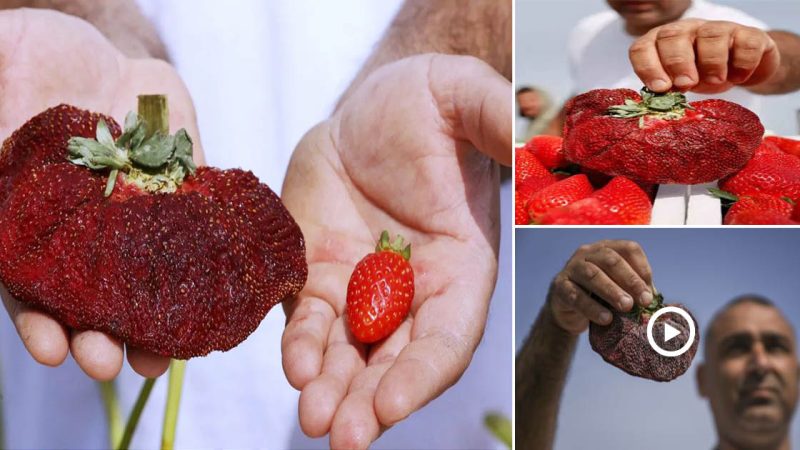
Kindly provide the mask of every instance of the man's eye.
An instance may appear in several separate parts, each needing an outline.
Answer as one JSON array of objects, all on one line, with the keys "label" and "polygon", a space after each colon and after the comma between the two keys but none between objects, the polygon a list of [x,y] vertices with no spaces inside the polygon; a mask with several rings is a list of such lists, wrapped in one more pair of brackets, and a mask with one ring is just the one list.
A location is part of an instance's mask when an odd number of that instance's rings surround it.
[{"label": "man's eye", "polygon": [[736,356],[745,353],[749,352],[751,346],[747,343],[741,342],[733,343],[726,346],[723,350],[723,355],[730,357],[731,356]]},{"label": "man's eye", "polygon": [[789,353],[790,349],[787,345],[778,341],[773,342],[769,342],[765,343],[766,350],[770,353]]}]

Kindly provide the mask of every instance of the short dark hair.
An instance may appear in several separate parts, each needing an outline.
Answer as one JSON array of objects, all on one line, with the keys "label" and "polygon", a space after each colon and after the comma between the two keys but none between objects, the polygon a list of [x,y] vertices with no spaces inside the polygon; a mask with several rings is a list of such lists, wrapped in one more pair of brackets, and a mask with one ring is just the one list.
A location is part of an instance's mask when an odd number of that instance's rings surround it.
[{"label": "short dark hair", "polygon": [[709,322],[704,334],[705,346],[704,346],[706,354],[708,350],[708,344],[710,341],[712,328],[719,318],[719,317],[730,309],[741,304],[750,303],[778,309],[774,302],[768,298],[762,295],[749,293],[737,296],[729,301],[720,309],[715,313]]},{"label": "short dark hair", "polygon": [[530,86],[522,86],[524,87],[520,87],[516,92],[516,96],[518,96],[521,94],[529,92],[534,92],[537,90]]}]

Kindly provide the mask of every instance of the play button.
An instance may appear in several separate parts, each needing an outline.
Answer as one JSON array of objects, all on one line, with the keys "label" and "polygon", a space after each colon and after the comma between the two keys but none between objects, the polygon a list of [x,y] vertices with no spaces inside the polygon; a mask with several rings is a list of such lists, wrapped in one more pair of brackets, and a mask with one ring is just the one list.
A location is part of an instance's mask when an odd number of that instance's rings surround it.
[{"label": "play button", "polygon": [[664,331],[665,337],[664,341],[667,342],[674,338],[675,337],[680,335],[680,331],[670,325],[665,323],[664,326]]},{"label": "play button", "polygon": [[[653,314],[647,324],[647,338],[650,345],[656,352],[663,356],[670,357],[675,357],[681,355],[690,349],[694,342],[696,333],[696,328],[694,322],[688,312],[680,308],[673,306],[667,306],[660,309]],[[677,314],[684,318],[688,324],[689,330],[689,335],[684,345],[680,348],[672,351],[661,348],[656,342],[653,336],[654,326],[661,315],[672,313]],[[669,341],[682,334],[682,332],[668,323],[664,323],[664,343]]]}]

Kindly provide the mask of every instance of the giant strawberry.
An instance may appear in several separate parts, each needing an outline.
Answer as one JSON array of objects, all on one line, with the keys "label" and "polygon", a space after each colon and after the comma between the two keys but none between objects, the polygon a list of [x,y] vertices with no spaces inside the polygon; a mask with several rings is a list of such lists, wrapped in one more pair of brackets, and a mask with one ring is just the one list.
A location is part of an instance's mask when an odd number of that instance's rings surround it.
[{"label": "giant strawberry", "polygon": [[[602,356],[605,361],[632,375],[657,381],[671,381],[686,372],[690,366],[698,347],[700,331],[696,328],[693,342],[685,353],[675,357],[664,356],[653,350],[649,344],[646,330],[652,315],[665,306],[676,306],[690,313],[683,305],[668,305],[664,303],[663,296],[656,292],[654,300],[648,308],[636,306],[628,313],[614,311],[611,324],[604,326],[591,323],[589,337],[592,349]],[[653,338],[662,349],[669,351],[678,350],[687,343],[689,334],[689,325],[683,317],[672,313],[668,313],[661,316],[653,328]],[[681,333],[670,340],[665,340],[665,328],[663,324],[667,324]],[[698,324],[694,319],[695,328]]]},{"label": "giant strawberry", "polygon": [[566,106],[566,115],[564,149],[567,159],[584,167],[607,174],[625,176],[635,181],[662,184],[670,183],[693,184],[717,180],[742,168],[753,155],[760,142],[764,130],[757,116],[750,111],[736,104],[721,100],[706,100],[688,103],[684,95],[677,92],[658,94],[643,89],[640,95],[629,89],[599,89],[582,94],[570,100]]},{"label": "giant strawberry", "polygon": [[414,273],[409,261],[411,249],[409,245],[405,246],[402,238],[398,236],[395,241],[390,243],[388,231],[383,231],[374,253],[368,254],[358,262],[352,274],[347,287],[346,308],[347,319],[351,332],[362,343],[373,343],[385,338],[397,329],[408,314],[414,297]]},{"label": "giant strawberry", "polygon": [[0,279],[17,299],[52,315],[70,328],[100,330],[136,347],[166,356],[184,359],[234,347],[254,331],[271,307],[300,291],[307,274],[303,234],[276,195],[250,172],[193,166],[191,141],[183,129],[172,135],[152,131],[134,114],[127,117],[124,134],[113,119],[63,104],[47,110],[28,121],[3,143],[0,163]]}]

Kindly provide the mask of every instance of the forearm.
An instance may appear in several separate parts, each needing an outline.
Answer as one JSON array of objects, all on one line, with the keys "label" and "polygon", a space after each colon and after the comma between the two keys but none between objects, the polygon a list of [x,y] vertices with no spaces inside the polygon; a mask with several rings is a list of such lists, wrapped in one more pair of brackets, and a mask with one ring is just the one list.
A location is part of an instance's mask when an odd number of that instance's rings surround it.
[{"label": "forearm", "polygon": [[782,94],[792,92],[800,89],[800,36],[786,31],[770,31],[768,33],[775,42],[781,56],[781,60],[779,68],[775,75],[765,82],[757,85],[748,87],[752,92],[763,94]]},{"label": "forearm", "polygon": [[522,449],[547,449],[552,447],[555,436],[558,413],[561,397],[571,362],[576,346],[577,338],[559,327],[555,322],[548,302],[542,309],[528,337],[516,359],[516,447]]},{"label": "forearm", "polygon": [[340,100],[345,98],[373,71],[381,66],[399,59],[417,54],[433,52],[438,53],[474,56],[486,62],[510,80],[512,60],[512,9],[511,0],[435,0],[406,0],[374,51]]},{"label": "forearm", "polygon": [[124,54],[129,57],[136,58],[149,57],[168,60],[168,54],[155,29],[148,19],[144,17],[134,0],[0,0],[0,9],[9,9],[26,7],[30,8],[51,9],[80,18],[90,23],[96,28]]}]

